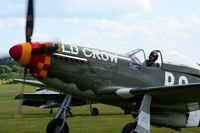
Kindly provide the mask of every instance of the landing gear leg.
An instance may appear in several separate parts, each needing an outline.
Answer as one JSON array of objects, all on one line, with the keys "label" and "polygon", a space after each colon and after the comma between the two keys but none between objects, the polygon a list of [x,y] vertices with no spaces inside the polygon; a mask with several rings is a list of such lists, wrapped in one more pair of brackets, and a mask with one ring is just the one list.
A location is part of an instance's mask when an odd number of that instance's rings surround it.
[{"label": "landing gear leg", "polygon": [[53,114],[53,109],[51,108],[49,113],[52,114]]},{"label": "landing gear leg", "polygon": [[96,109],[95,106],[93,109],[91,101],[88,101],[89,106],[90,110],[92,116],[98,116],[99,115],[99,111],[97,107]]},{"label": "landing gear leg", "polygon": [[135,122],[130,123],[124,126],[123,130],[122,128],[122,133],[150,133],[150,106],[152,97],[149,95],[144,95],[142,102],[140,106],[140,108],[138,116],[136,120],[135,121]]},{"label": "landing gear leg", "polygon": [[56,115],[52,121],[50,121],[46,129],[46,133],[69,133],[69,129],[67,124],[66,121],[66,113],[68,112],[69,104],[70,106],[72,96],[70,95],[66,95],[61,106],[60,107]]}]

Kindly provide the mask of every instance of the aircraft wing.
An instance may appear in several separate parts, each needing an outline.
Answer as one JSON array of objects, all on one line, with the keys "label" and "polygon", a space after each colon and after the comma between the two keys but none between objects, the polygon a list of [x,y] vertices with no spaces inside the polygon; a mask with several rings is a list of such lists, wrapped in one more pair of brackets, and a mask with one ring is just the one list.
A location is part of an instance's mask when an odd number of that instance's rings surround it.
[{"label": "aircraft wing", "polygon": [[54,90],[56,89],[50,87],[43,83],[39,81],[34,80],[30,80],[16,79],[11,79],[14,81],[22,83],[33,86],[38,87],[45,89],[56,91],[58,90]]},{"label": "aircraft wing", "polygon": [[62,102],[59,103],[55,101],[47,101],[33,100],[23,100],[22,105],[28,106],[32,106],[42,108],[51,108],[60,107],[61,103]]},{"label": "aircraft wing", "polygon": [[[47,102],[48,104],[47,103],[48,107],[50,102],[51,103],[50,105],[55,107],[61,104],[63,100],[66,95],[67,94],[42,94],[28,93],[24,93],[22,97],[22,94],[16,96],[15,99],[23,99],[24,102],[23,103],[24,105],[35,106],[41,106],[41,108],[47,108],[46,105]],[[72,97],[72,101],[71,106],[78,106],[87,104],[87,102],[83,100],[76,98]],[[45,105],[45,107],[43,106],[40,105]],[[57,103],[56,104],[56,105],[53,104]]]},{"label": "aircraft wing", "polygon": [[164,103],[174,103],[172,104],[178,103],[182,103],[199,102],[200,100],[200,83],[195,83],[193,84],[181,85],[167,86],[155,87],[143,88],[139,91],[140,90],[133,90],[135,89],[130,90],[130,93],[134,95],[134,93],[139,94],[148,94],[152,96],[154,101]]},{"label": "aircraft wing", "polygon": [[38,87],[42,87],[43,88],[48,86],[39,81],[31,80],[15,79],[12,80],[14,81],[27,84],[28,85],[37,86]]},{"label": "aircraft wing", "polygon": [[20,94],[15,97],[15,99],[31,100],[46,101],[53,101],[62,102],[63,98],[64,100],[65,94],[42,94],[28,93],[23,93],[25,94]]},{"label": "aircraft wing", "polygon": [[189,84],[182,85],[164,86],[151,87],[143,88],[122,88],[115,90],[105,90],[99,93],[103,95],[110,94],[114,94],[114,93],[121,97],[125,99],[129,99],[134,97],[146,94],[148,94],[152,96],[152,102],[166,104],[174,104],[185,103],[200,102],[200,83],[193,83]]}]

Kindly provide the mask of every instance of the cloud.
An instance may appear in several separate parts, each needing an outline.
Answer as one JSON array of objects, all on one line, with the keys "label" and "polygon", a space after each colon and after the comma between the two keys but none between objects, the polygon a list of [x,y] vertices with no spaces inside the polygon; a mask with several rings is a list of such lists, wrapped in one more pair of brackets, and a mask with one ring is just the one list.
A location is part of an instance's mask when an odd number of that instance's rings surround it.
[{"label": "cloud", "polygon": [[116,40],[116,38],[120,39],[118,38],[123,38],[125,35],[131,31],[131,28],[128,26],[124,25],[124,24],[117,21],[105,19],[93,19],[91,20],[91,19],[87,21],[89,22],[87,22],[90,27],[92,27],[92,31],[90,31],[90,34],[93,36],[100,37],[100,36],[104,38],[106,37],[111,38],[115,38]]},{"label": "cloud", "polygon": [[104,37],[112,39],[114,38],[118,38],[118,39],[123,37],[124,36],[123,32],[106,32],[100,31],[102,32],[93,31],[89,33],[93,36],[95,36],[101,38],[101,37],[106,38]]},{"label": "cloud", "polygon": [[[72,13],[78,15],[80,15],[85,17],[89,17],[93,16],[98,17],[104,16],[102,17],[116,17],[123,16],[123,15],[135,13],[139,11],[150,11],[152,10],[151,5],[149,0],[108,0],[69,0],[67,1],[63,1],[65,6],[64,10],[65,8],[66,13]],[[85,16],[86,15],[88,16]]]},{"label": "cloud", "polygon": [[3,20],[0,20],[0,29],[4,27],[4,25]]},{"label": "cloud", "polygon": [[194,25],[194,22],[191,23],[191,22],[180,20],[170,17],[159,17],[161,18],[149,19],[151,20],[146,20],[137,24],[133,25],[134,29],[144,36],[142,37],[148,42],[153,42],[156,44],[158,44],[162,42],[167,42],[173,44],[174,44],[179,41],[188,40],[189,40],[192,35],[192,34],[189,33],[188,30],[192,30]]},{"label": "cloud", "polygon": [[[151,11],[152,9],[151,5],[150,0],[97,0],[57,0],[55,1],[44,0],[40,1],[36,1],[35,4],[35,13],[37,17],[85,17],[89,18],[93,17],[104,18],[114,18],[128,14],[135,14],[133,13],[144,11],[144,12]],[[26,5],[27,1],[25,0],[14,1],[12,0],[1,0],[0,3],[1,8],[0,11],[0,16],[3,17],[21,17],[25,16],[26,9]]]},{"label": "cloud", "polygon": [[145,11],[151,11],[152,9],[151,4],[149,0],[136,0],[137,5]]},{"label": "cloud", "polygon": [[0,11],[0,17],[19,17],[24,14],[25,8],[26,10],[25,5],[25,1],[23,0],[24,1],[20,0],[16,1],[10,0],[1,0],[0,3],[0,8],[1,6]]},{"label": "cloud", "polygon": [[[124,38],[134,40],[134,39],[151,43],[155,45],[159,45],[162,42],[167,42],[172,45],[179,41],[190,40],[194,30],[195,30],[200,29],[200,24],[198,28],[196,26],[199,21],[200,23],[200,17],[194,16],[195,15],[191,16],[184,20],[184,16],[181,20],[171,17],[161,17],[149,19],[142,21],[137,22],[139,23],[127,24],[123,22],[122,22],[109,19],[89,19],[83,23],[81,24],[86,24],[90,27],[91,27],[93,34],[93,36],[99,36],[115,38]],[[189,30],[190,32],[187,31]],[[195,25],[195,29],[194,28]]]},{"label": "cloud", "polygon": [[161,17],[153,18],[141,21],[137,21],[137,23],[133,22],[132,24],[128,23],[127,25],[125,21],[129,19],[129,18],[121,22],[116,20],[110,19],[94,19],[90,20],[87,22],[90,27],[93,27],[93,36],[101,36],[105,37],[127,39],[141,42],[145,43],[152,44],[155,46],[161,46],[162,44],[172,46],[176,45],[177,46],[184,44],[189,41],[194,42],[194,39],[197,33],[196,32],[200,31],[200,18],[197,14],[193,14],[190,16],[184,16],[180,18],[170,17]]},{"label": "cloud", "polygon": [[197,14],[193,14],[191,18],[192,18],[192,22],[200,24],[200,16],[199,18]]},{"label": "cloud", "polygon": [[26,20],[25,19],[25,18],[20,18],[17,20],[17,24],[15,24],[21,27],[25,27]]},{"label": "cloud", "polygon": [[[180,40],[189,40],[193,33],[189,33],[188,30],[193,30],[194,26],[199,22],[200,25],[200,18],[196,16],[192,16],[191,18],[190,16],[190,21],[184,20],[185,19],[179,20],[178,19],[171,17],[162,17],[150,19],[143,21],[138,22],[131,25],[127,25],[124,23],[117,21],[110,20],[106,19],[91,20],[89,23],[90,26],[92,26],[96,27],[95,32],[99,32],[99,33],[109,37],[121,37],[130,36],[136,34],[140,35],[141,39],[145,40],[148,42],[158,42],[154,44],[158,44],[163,41],[175,44],[174,43]],[[200,29],[200,27],[196,27],[195,30]]]},{"label": "cloud", "polygon": [[33,40],[42,41],[46,41],[50,40],[50,38],[48,34],[40,33],[34,33],[33,36]]},{"label": "cloud", "polygon": [[134,19],[139,16],[142,15],[143,12],[139,12],[135,13],[127,14],[121,17],[121,19]]},{"label": "cloud", "polygon": [[124,28],[122,24],[118,22],[110,20],[105,19],[101,19],[99,20],[95,20],[91,22],[93,25],[94,26],[100,27],[101,29],[106,30],[110,30],[123,29]]},{"label": "cloud", "polygon": [[81,20],[78,18],[64,18],[64,22],[76,24],[81,23]]},{"label": "cloud", "polygon": [[0,28],[7,30],[11,29],[15,29],[21,27],[19,28],[23,27],[24,29],[25,25],[25,18],[18,17],[20,18],[16,17],[18,18],[6,18],[0,19]]}]

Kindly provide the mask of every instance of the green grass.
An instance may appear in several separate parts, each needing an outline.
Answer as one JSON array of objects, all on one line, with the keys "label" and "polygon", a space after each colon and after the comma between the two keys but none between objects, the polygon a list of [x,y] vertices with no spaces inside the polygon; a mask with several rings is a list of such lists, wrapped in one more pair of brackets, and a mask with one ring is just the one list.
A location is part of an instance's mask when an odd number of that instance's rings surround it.
[{"label": "green grass", "polygon": [[[93,105],[98,108],[100,112],[100,116],[95,117],[91,116],[89,111],[89,107],[87,106],[72,107],[72,112],[74,117],[67,119],[68,124],[70,129],[70,133],[120,133],[124,125],[134,120],[132,118],[130,115],[123,115],[123,111],[121,109],[111,106],[100,104]],[[14,94],[0,94],[0,133],[44,133],[46,129],[48,123],[53,117],[55,115],[56,109],[54,109],[54,114],[49,114],[49,109],[41,109],[33,107],[23,107],[23,118],[19,120],[15,120],[14,118],[18,102],[12,98],[16,95]],[[21,84],[5,84],[0,86],[0,93],[15,93],[19,92],[19,88],[21,87]],[[171,129],[165,128],[159,128],[151,127],[152,133],[180,133]],[[200,128],[190,128],[188,129],[183,129],[182,133],[200,133]],[[26,86],[25,90],[31,92],[35,91],[34,87]]]}]

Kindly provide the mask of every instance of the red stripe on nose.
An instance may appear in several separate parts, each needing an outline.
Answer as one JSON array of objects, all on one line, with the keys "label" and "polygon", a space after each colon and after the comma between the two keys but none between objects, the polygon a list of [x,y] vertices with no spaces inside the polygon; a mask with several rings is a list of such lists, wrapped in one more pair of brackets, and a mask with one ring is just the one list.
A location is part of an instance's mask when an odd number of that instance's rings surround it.
[{"label": "red stripe on nose", "polygon": [[23,45],[19,44],[17,45],[16,45],[11,48],[10,48],[9,52],[11,57],[16,61],[19,61],[22,55],[22,46]]}]

